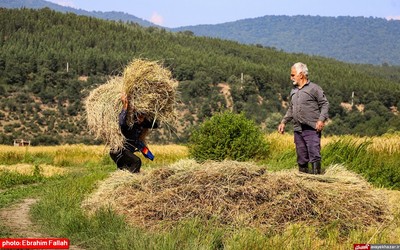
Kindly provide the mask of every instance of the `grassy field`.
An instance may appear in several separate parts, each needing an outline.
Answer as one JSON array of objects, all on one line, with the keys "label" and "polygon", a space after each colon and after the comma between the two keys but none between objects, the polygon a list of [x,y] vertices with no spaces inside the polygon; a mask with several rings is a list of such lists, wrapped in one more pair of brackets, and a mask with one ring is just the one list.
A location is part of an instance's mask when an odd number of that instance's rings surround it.
[{"label": "grassy field", "polygon": [[[104,207],[89,215],[82,207],[82,202],[98,189],[101,182],[112,176],[116,168],[110,158],[106,149],[102,146],[69,145],[52,147],[22,147],[0,146],[0,208],[6,208],[27,198],[36,198],[40,200],[31,209],[32,220],[39,225],[39,229],[42,234],[54,237],[65,237],[70,239],[72,244],[88,249],[352,249],[354,243],[368,243],[391,244],[400,243],[400,172],[399,168],[400,158],[400,135],[395,134],[377,138],[335,137],[323,138],[323,168],[337,164],[341,164],[351,171],[364,177],[371,185],[372,189],[380,191],[391,213],[379,225],[363,226],[344,230],[337,225],[345,222],[338,220],[325,223],[323,227],[296,222],[288,223],[279,231],[266,231],[254,226],[242,227],[220,222],[217,217],[207,219],[195,217],[178,221],[166,230],[147,229],[139,225],[131,225],[124,214],[118,213],[111,207]],[[270,144],[269,160],[253,163],[269,172],[279,173],[296,169],[296,160],[292,135],[280,135],[274,134],[266,135],[266,139]],[[154,176],[157,171],[188,158],[187,147],[179,145],[149,145],[156,158],[153,162],[143,158],[142,176]],[[0,224],[0,237],[16,237],[15,233],[8,227]],[[356,209],[348,213],[358,213]]]}]

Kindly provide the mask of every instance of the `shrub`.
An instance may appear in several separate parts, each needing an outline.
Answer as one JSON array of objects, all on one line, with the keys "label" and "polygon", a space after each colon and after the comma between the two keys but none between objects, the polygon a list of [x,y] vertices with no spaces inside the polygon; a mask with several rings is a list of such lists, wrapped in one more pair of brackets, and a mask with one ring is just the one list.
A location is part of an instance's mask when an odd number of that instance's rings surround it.
[{"label": "shrub", "polygon": [[59,145],[60,143],[60,139],[56,137],[49,135],[39,135],[32,139],[32,144],[33,146],[42,145]]},{"label": "shrub", "polygon": [[242,114],[234,114],[225,110],[225,112],[216,114],[202,123],[198,129],[194,130],[189,140],[189,154],[197,161],[201,162],[207,160],[212,160],[221,161],[225,159],[244,161],[251,159],[262,159],[266,158],[268,151],[268,145],[264,139],[260,129],[255,125],[254,121],[248,119]]}]

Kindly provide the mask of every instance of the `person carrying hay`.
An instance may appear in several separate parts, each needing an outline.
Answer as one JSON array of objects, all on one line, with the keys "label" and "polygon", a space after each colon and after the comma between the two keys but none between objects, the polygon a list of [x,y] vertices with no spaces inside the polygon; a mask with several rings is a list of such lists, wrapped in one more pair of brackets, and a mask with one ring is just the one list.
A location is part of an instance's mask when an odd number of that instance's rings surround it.
[{"label": "person carrying hay", "polygon": [[[140,158],[134,155],[134,152],[141,151],[143,155],[151,160],[154,158],[144,143],[144,139],[150,128],[157,128],[162,123],[166,129],[174,130],[177,119],[176,104],[176,91],[178,84],[176,80],[172,78],[172,73],[157,62],[141,59],[135,59],[125,67],[123,76],[118,76],[110,78],[106,83],[92,90],[85,100],[85,105],[88,127],[90,131],[97,139],[101,139],[110,149],[110,156],[117,164],[118,168],[126,168],[133,172],[139,172],[141,164]],[[122,97],[120,93],[125,93]]]},{"label": "person carrying hay", "polygon": [[142,112],[137,111],[133,113],[133,125],[129,126],[127,121],[129,104],[128,97],[126,94],[122,94],[121,99],[123,106],[121,111],[119,115],[119,124],[122,134],[125,138],[124,144],[122,148],[116,151],[110,149],[110,156],[117,165],[118,169],[126,169],[133,173],[139,173],[141,166],[141,159],[133,153],[140,151],[149,159],[153,160],[153,157],[151,153],[147,148],[144,143],[145,138],[150,128],[158,128],[158,123],[150,121],[146,118],[146,114]]}]

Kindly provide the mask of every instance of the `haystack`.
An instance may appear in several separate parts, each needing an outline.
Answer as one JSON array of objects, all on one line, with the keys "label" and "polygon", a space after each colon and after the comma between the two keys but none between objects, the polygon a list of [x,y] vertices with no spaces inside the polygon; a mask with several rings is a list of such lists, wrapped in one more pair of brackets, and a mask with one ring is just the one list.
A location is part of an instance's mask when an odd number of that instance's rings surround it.
[{"label": "haystack", "polygon": [[[185,160],[167,167],[145,171],[140,175],[132,175],[125,183],[121,183],[119,174],[115,173],[107,181],[100,185],[101,189],[86,200],[83,207],[92,212],[104,206],[111,206],[117,213],[124,214],[129,222],[134,225],[149,229],[166,229],[181,221],[195,217],[207,220],[212,218],[223,225],[227,225],[235,227],[252,227],[267,232],[280,232],[293,223],[300,223],[321,228],[334,224],[343,232],[347,232],[351,229],[378,225],[386,220],[390,214],[385,204],[384,196],[373,188],[363,179],[339,166],[333,166],[327,172],[325,177],[312,178],[308,175],[299,175],[296,171],[268,172],[262,167],[247,163],[241,163],[233,161],[197,163],[191,160]],[[113,187],[106,189],[104,185]]]},{"label": "haystack", "polygon": [[134,122],[134,116],[135,112],[145,113],[146,118],[151,121],[162,123],[173,128],[176,120],[176,110],[175,112],[177,83],[172,77],[171,73],[168,69],[164,68],[157,62],[140,59],[135,59],[125,68],[123,76],[110,79],[107,83],[93,90],[85,101],[89,130],[98,138],[104,139],[107,144],[114,150],[120,149],[123,145],[124,139],[118,127],[118,115],[122,108],[121,99],[122,93],[128,96],[129,105],[127,121],[128,125],[132,126]]}]

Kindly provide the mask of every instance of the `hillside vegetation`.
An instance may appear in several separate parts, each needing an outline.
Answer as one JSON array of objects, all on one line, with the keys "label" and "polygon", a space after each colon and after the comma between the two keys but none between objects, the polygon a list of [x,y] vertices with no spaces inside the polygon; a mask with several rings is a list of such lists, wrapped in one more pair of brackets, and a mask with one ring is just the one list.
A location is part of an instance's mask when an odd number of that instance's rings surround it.
[{"label": "hillside vegetation", "polygon": [[175,31],[191,31],[195,34],[201,36],[213,37],[238,41],[245,44],[258,44],[264,46],[277,48],[287,52],[303,53],[328,57],[343,61],[355,63],[368,63],[377,65],[382,64],[400,65],[400,45],[398,42],[400,38],[400,20],[388,20],[380,18],[352,17],[346,16],[332,17],[310,16],[264,16],[260,17],[213,25],[202,25],[182,27],[173,29]]},{"label": "hillside vegetation", "polygon": [[164,130],[152,132],[152,139],[161,142],[186,142],[191,128],[214,113],[228,109],[237,113],[244,112],[266,131],[274,131],[286,109],[287,99],[291,86],[289,79],[290,66],[297,61],[308,63],[311,80],[322,85],[331,104],[330,112],[331,120],[326,129],[327,134],[379,135],[400,130],[400,121],[397,110],[400,106],[400,68],[391,66],[352,65],[320,57],[280,52],[274,49],[240,44],[236,42],[193,36],[191,32],[174,33],[154,27],[144,28],[136,24],[108,21],[72,14],[64,14],[46,9],[37,10],[25,9],[0,9],[0,144],[10,144],[14,138],[31,139],[33,144],[95,143],[87,130],[82,101],[94,87],[106,82],[109,76],[120,75],[126,65],[134,58],[145,58],[159,61],[172,71],[173,77],[179,81],[180,101],[179,106],[181,117],[176,133],[168,133]]},{"label": "hillside vegetation", "polygon": [[90,16],[92,17],[99,18],[107,20],[113,20],[118,21],[120,20],[128,22],[128,21],[137,23],[144,27],[151,26],[158,26],[150,22],[129,14],[123,12],[111,11],[107,12],[97,11],[88,11],[74,8],[57,4],[49,1],[41,0],[2,0],[0,3],[0,7],[9,8],[27,8],[36,9],[47,8],[64,13],[74,13],[78,15]]},{"label": "hillside vegetation", "polygon": [[[306,16],[265,16],[212,25],[203,24],[169,29],[175,31],[192,31],[195,35],[226,39],[240,42],[246,44],[257,44],[261,46],[272,47],[289,52],[300,52],[308,54],[324,56],[347,62],[358,63],[368,63],[376,65],[400,65],[400,46],[398,42],[400,31],[400,20],[386,20],[381,18],[340,16],[336,17]],[[35,9],[48,7],[53,10],[65,13],[67,12],[109,20],[133,22],[145,27],[152,26],[157,27],[157,25],[127,13],[113,11],[109,12],[93,11],[87,11],[64,6],[42,0],[4,0],[0,2],[0,7],[11,8],[31,8]]]}]

